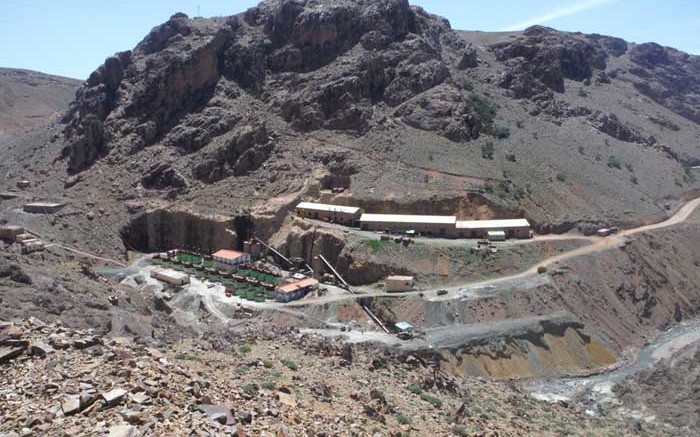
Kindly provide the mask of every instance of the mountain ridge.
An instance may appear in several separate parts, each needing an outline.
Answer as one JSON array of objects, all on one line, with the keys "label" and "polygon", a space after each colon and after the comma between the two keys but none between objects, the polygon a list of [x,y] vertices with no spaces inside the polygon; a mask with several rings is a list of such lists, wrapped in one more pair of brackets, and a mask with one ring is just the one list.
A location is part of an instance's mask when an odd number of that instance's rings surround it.
[{"label": "mountain ridge", "polygon": [[[38,185],[54,197],[94,197],[103,185],[114,186],[107,203],[128,201],[149,209],[176,199],[180,209],[200,214],[254,215],[264,236],[278,229],[284,214],[269,207],[288,209],[296,199],[305,198],[379,208],[392,202],[405,212],[421,213],[425,205],[474,204],[482,207],[463,209],[465,218],[526,215],[541,233],[577,229],[585,233],[605,225],[631,226],[661,219],[699,186],[691,167],[698,163],[700,131],[693,108],[698,98],[698,58],[654,44],[629,44],[616,37],[561,32],[536,25],[523,32],[497,33],[454,31],[446,20],[400,0],[374,2],[342,0],[331,2],[267,1],[238,15],[205,19],[178,14],[154,29],[134,49],[108,58],[87,80],[50,138],[42,141],[47,160],[37,161]],[[123,226],[131,214],[112,203],[114,227]],[[7,161],[21,164],[27,159],[17,154]],[[330,194],[331,187],[346,188],[343,194]]]}]

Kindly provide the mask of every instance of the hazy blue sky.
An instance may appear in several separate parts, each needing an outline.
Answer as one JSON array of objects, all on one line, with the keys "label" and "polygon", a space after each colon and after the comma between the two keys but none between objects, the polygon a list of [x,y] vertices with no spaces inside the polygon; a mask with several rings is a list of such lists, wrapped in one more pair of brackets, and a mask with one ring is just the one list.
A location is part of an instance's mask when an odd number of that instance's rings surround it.
[{"label": "hazy blue sky", "polygon": [[[243,11],[258,2],[251,0],[0,0],[0,66],[32,69],[77,78],[85,78],[108,56],[118,51],[130,49],[142,39],[151,28],[167,20],[170,15],[179,11],[196,17],[198,4],[202,16],[229,15]],[[618,36],[633,42],[653,41],[678,48],[691,53],[700,54],[700,0],[505,0],[501,1],[471,0],[412,0],[411,3],[422,6],[430,12],[447,17],[455,29],[492,31],[521,28],[540,23],[560,29]]]}]

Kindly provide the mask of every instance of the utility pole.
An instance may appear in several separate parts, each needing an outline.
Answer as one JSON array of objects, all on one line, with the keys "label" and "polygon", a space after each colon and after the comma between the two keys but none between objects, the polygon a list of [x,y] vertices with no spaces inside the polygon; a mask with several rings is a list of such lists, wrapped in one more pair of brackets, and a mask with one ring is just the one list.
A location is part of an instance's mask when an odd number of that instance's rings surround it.
[{"label": "utility pole", "polygon": [[197,8],[197,17],[201,17],[200,6],[198,3]]}]

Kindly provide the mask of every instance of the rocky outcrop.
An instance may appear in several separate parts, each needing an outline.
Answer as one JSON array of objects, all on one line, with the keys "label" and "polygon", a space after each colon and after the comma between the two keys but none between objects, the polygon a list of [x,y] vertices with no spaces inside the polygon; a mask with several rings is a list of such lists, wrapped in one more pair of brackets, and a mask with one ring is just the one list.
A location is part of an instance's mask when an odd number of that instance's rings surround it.
[{"label": "rocky outcrop", "polygon": [[103,122],[99,117],[93,114],[89,114],[85,116],[69,134],[72,142],[63,150],[63,156],[68,158],[68,171],[72,173],[80,172],[88,167],[99,158],[107,153],[108,149],[108,138],[106,135]]},{"label": "rocky outcrop", "polygon": [[0,280],[6,278],[16,283],[23,284],[31,284],[32,282],[31,278],[26,274],[20,265],[13,263],[9,263],[3,260],[0,263]]},{"label": "rocky outcrop", "polygon": [[510,90],[515,98],[548,98],[548,91],[564,93],[564,79],[582,81],[592,77],[594,70],[605,70],[606,64],[607,52],[593,41],[587,40],[539,26],[526,29],[522,36],[511,41],[496,44],[491,47],[497,59],[506,63],[507,67],[500,80],[500,85]]},{"label": "rocky outcrop", "polygon": [[[64,152],[70,172],[78,173],[109,153],[132,154],[152,144],[161,144],[189,154],[208,149],[195,159],[193,177],[208,182],[245,174],[261,165],[270,154],[272,146],[265,141],[254,141],[254,147],[234,138],[217,142],[219,138],[249,122],[251,113],[244,113],[238,101],[247,94],[266,103],[296,130],[311,131],[324,128],[364,134],[371,127],[377,103],[396,106],[446,81],[451,73],[442,58],[441,45],[455,40],[446,21],[410,7],[406,0],[384,0],[380,2],[342,0],[331,4],[314,0],[300,1],[285,0],[265,2],[241,15],[219,20],[190,20],[185,14],[175,14],[165,23],[153,29],[133,51],[121,53],[107,59],[82,87],[64,120],[67,146]],[[457,108],[455,117],[457,125],[445,127],[447,135],[456,140],[467,140],[474,137],[475,120],[459,120],[466,115]]]},{"label": "rocky outcrop", "polygon": [[670,58],[668,53],[665,48],[658,44],[654,43],[642,43],[644,44],[635,45],[630,52],[630,59],[634,62],[644,67],[653,69],[670,63]]},{"label": "rocky outcrop", "polygon": [[182,211],[153,210],[142,214],[136,217],[120,230],[120,234],[127,248],[148,252],[162,251],[177,248],[195,249],[204,252],[212,252],[224,247],[241,249],[244,240],[252,235],[253,224],[249,216],[240,216],[232,218],[212,217],[206,217]]},{"label": "rocky outcrop", "polygon": [[228,134],[225,139],[213,143],[194,158],[192,163],[194,176],[198,179],[208,183],[212,183],[230,176],[239,176],[244,175],[256,169],[267,160],[274,146],[269,132],[264,124],[248,125]]},{"label": "rocky outcrop", "polygon": [[363,46],[370,49],[383,48],[391,42],[400,40],[410,33],[418,33],[415,15],[406,0],[391,0],[379,2],[357,1],[353,2],[343,1],[330,4],[312,1],[300,2],[286,0],[268,4],[263,3],[247,15],[255,17],[255,24],[263,22],[265,31],[275,48],[270,55],[268,64],[273,71],[308,71],[326,64],[362,41]]},{"label": "rocky outcrop", "polygon": [[695,56],[653,43],[644,43],[632,47],[629,54],[631,60],[640,67],[629,71],[636,77],[631,79],[636,89],[658,103],[692,121],[700,124],[700,112],[697,108],[700,104],[700,64],[700,57]]},{"label": "rocky outcrop", "polygon": [[165,163],[161,163],[152,165],[142,180],[143,186],[146,188],[162,189],[170,187],[178,189],[187,187],[188,183],[187,179],[169,164]]},{"label": "rocky outcrop", "polygon": [[396,110],[395,115],[401,118],[406,124],[419,129],[433,131],[454,141],[467,141],[478,138],[482,127],[481,120],[464,98],[453,86],[439,86],[405,103]]},{"label": "rocky outcrop", "polygon": [[616,57],[620,57],[626,53],[628,49],[628,45],[626,41],[620,38],[597,34],[586,35],[587,38],[595,42],[605,50],[608,54]]},{"label": "rocky outcrop", "polygon": [[458,69],[463,70],[478,67],[478,61],[476,49],[470,44],[465,50],[460,61],[457,66]]},{"label": "rocky outcrop", "polygon": [[642,144],[650,146],[656,144],[656,139],[652,136],[645,136],[639,132],[636,128],[630,126],[624,123],[614,114],[606,114],[598,113],[592,115],[589,117],[595,128],[608,135],[621,141]]},{"label": "rocky outcrop", "polygon": [[700,393],[697,389],[697,384],[700,379],[700,345],[696,344],[681,348],[670,357],[661,361],[652,368],[631,376],[613,388],[614,392],[620,399],[625,407],[636,410],[642,409],[653,413],[656,419],[668,424],[689,429],[694,428],[700,416]]},{"label": "rocky outcrop", "polygon": [[[69,144],[64,154],[69,160],[69,170],[73,172],[82,171],[122,142],[130,151],[153,143],[172,127],[173,118],[202,106],[208,99],[219,78],[219,54],[229,33],[229,29],[224,27],[212,31],[212,35],[200,34],[186,42],[184,36],[192,36],[191,23],[184,14],[176,14],[166,23],[153,29],[149,35],[132,51],[120,53],[107,59],[90,77],[78,92],[75,100],[64,118],[66,138]],[[178,52],[187,53],[183,57]]]},{"label": "rocky outcrop", "polygon": [[[430,40],[422,36],[413,34],[402,39],[396,40],[403,32],[393,32],[383,36],[392,42],[386,49],[380,52],[365,49],[363,53],[348,56],[348,67],[333,70],[330,76],[321,87],[305,87],[279,103],[282,115],[295,129],[307,131],[323,128],[355,131],[360,133],[369,129],[374,104],[382,102],[390,106],[396,106],[415,96],[444,82],[450,75],[447,65],[442,61],[440,53]],[[377,36],[370,31],[367,35]]]}]

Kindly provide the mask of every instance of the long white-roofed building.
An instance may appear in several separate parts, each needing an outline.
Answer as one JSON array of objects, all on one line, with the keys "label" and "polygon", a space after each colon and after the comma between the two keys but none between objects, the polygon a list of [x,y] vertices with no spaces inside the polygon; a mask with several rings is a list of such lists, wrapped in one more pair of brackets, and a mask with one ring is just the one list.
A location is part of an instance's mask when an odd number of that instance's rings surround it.
[{"label": "long white-roofed building", "polygon": [[456,221],[456,216],[416,215],[390,214],[365,214],[360,217],[360,225],[362,230],[376,231],[399,232],[414,231],[419,234],[437,236],[451,236],[455,227]]},{"label": "long white-roofed building", "polygon": [[359,219],[362,214],[362,210],[358,207],[316,203],[310,202],[301,202],[296,207],[296,212],[299,217],[326,221],[343,224],[351,226]]},{"label": "long white-roofed building", "polygon": [[455,232],[454,236],[458,238],[488,238],[490,232],[504,232],[507,238],[530,238],[530,232],[531,226],[527,219],[521,218],[518,219],[481,220],[456,221],[455,228]]}]

